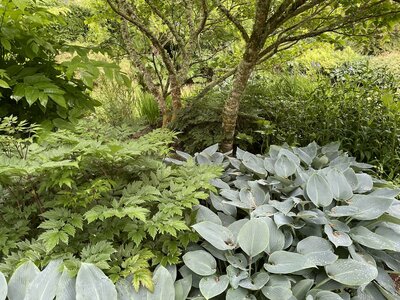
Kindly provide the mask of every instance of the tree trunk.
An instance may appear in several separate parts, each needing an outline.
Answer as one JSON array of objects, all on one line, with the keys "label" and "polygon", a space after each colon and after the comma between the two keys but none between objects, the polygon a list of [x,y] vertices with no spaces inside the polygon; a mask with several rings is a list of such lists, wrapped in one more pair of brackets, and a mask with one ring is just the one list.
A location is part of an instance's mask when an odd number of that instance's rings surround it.
[{"label": "tree trunk", "polygon": [[239,65],[236,74],[235,74],[231,92],[225,102],[222,114],[223,139],[220,147],[222,152],[227,152],[233,149],[233,145],[236,126],[240,103],[240,101],[246,87],[251,74],[256,64],[258,52],[254,50],[248,49],[245,53],[242,60]]},{"label": "tree trunk", "polygon": [[175,74],[174,75],[170,75],[171,93],[172,103],[172,112],[171,121],[172,121],[176,120],[177,114],[179,110],[180,110],[182,106],[181,101],[181,87],[179,82]]}]

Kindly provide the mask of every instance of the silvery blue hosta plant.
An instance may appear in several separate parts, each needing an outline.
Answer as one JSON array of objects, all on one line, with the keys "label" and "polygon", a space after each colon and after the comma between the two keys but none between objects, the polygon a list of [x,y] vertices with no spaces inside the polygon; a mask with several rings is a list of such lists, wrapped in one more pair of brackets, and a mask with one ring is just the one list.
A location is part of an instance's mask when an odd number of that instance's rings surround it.
[{"label": "silvery blue hosta plant", "polygon": [[[387,184],[370,176],[370,165],[360,163],[339,150],[338,143],[321,147],[314,143],[302,148],[272,146],[267,156],[254,155],[238,149],[235,158],[217,152],[217,145],[208,148],[194,157],[199,164],[224,164],[225,172],[221,178],[212,182],[219,189],[217,194],[211,192],[209,201],[197,207],[197,223],[192,227],[203,239],[202,243],[192,246],[183,256],[184,266],[179,270],[183,279],[189,278],[192,286],[189,296],[193,299],[266,299],[275,300],[318,299],[400,299],[390,275],[400,273],[400,202],[396,198],[400,192]],[[187,154],[178,152],[185,159],[189,158]]]}]

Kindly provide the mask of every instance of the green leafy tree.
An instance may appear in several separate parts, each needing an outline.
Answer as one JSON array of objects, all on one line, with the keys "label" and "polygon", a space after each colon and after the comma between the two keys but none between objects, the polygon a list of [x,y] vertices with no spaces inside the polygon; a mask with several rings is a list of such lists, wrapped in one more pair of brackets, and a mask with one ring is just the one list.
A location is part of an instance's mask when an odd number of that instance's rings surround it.
[{"label": "green leafy tree", "polygon": [[[65,22],[65,14],[69,12],[65,7],[45,5],[31,0],[13,1],[2,0],[0,8],[0,59],[0,116],[16,115],[31,122],[53,121],[51,126],[63,126],[68,122],[76,119],[89,109],[93,109],[97,103],[89,97],[87,90],[92,88],[94,79],[100,74],[101,69],[110,77],[116,76],[122,80],[121,75],[113,73],[118,69],[115,65],[102,62],[89,60],[87,49],[69,46],[58,39],[57,28],[60,24],[67,26]],[[73,53],[73,59],[69,61],[57,62],[57,55],[66,51]]]}]

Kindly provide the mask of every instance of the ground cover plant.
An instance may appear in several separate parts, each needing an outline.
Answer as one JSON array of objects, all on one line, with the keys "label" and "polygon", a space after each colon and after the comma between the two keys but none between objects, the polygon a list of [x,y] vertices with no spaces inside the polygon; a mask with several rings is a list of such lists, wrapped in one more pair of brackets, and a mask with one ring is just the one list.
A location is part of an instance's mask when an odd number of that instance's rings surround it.
[{"label": "ground cover plant", "polygon": [[[185,291],[198,299],[315,299],[399,299],[390,274],[399,272],[400,232],[400,202],[395,198],[400,194],[400,190],[391,188],[390,184],[374,178],[368,174],[372,166],[361,163],[339,150],[339,144],[335,143],[322,147],[312,143],[303,148],[272,146],[266,156],[255,155],[238,149],[235,157],[225,157],[223,163],[225,171],[221,178],[212,182],[219,190],[218,194],[211,193],[208,203],[197,207],[197,222],[193,227],[203,238],[202,242],[194,246],[183,255],[184,266],[179,270],[185,283]],[[196,161],[206,165],[220,163],[221,154],[216,146],[196,155]]]},{"label": "ground cover plant", "polygon": [[124,138],[123,130],[112,137],[82,127],[75,132],[61,131],[46,134],[38,132],[39,128],[10,116],[1,122],[0,184],[2,196],[1,207],[1,257],[0,269],[8,278],[17,266],[28,260],[43,268],[53,259],[62,259],[64,267],[70,275],[76,275],[82,263],[90,263],[103,270],[114,282],[135,273],[130,283],[137,288],[141,285],[153,290],[150,267],[156,264],[175,264],[179,262],[182,251],[191,242],[199,238],[189,227],[194,217],[191,207],[208,197],[207,191],[214,188],[208,181],[218,175],[220,167],[198,166],[194,162],[183,166],[167,165],[161,161],[169,152],[176,134],[166,130],[157,130],[137,140]]}]

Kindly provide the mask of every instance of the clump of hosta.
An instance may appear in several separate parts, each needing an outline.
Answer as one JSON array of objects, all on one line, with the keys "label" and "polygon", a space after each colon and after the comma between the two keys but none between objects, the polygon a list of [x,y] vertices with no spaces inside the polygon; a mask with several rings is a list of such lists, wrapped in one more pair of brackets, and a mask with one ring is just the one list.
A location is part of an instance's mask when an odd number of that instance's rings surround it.
[{"label": "clump of hosta", "polygon": [[[180,270],[182,277],[191,276],[192,287],[190,296],[209,299],[216,297],[223,299],[269,299],[273,300],[298,299],[399,299],[390,274],[400,273],[400,201],[396,200],[399,192],[384,182],[373,178],[370,174],[371,165],[359,163],[339,150],[339,144],[331,144],[322,148],[313,143],[303,148],[297,148],[272,146],[267,156],[254,155],[238,149],[235,157],[230,157],[217,152],[217,146],[213,146],[196,155],[198,164],[223,164],[225,168],[224,176],[212,182],[218,189],[218,194],[211,193],[209,201],[197,207],[197,223],[192,227],[203,239],[203,243],[193,246],[183,257],[184,266]],[[189,156],[178,152],[184,159]]]}]

